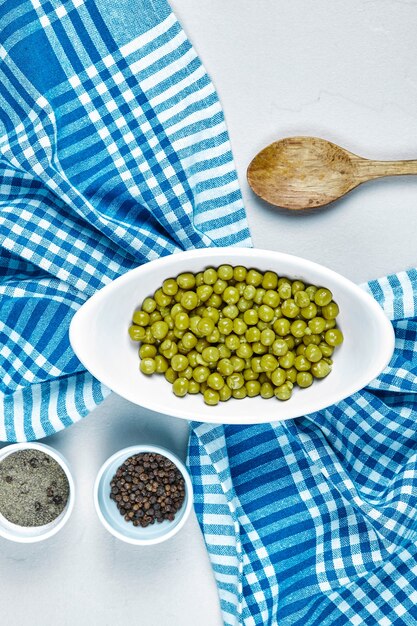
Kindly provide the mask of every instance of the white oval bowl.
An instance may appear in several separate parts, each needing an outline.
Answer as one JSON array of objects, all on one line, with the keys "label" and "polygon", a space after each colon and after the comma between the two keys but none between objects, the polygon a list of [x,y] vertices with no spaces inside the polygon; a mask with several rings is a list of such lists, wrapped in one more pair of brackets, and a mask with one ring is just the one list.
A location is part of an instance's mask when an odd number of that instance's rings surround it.
[{"label": "white oval bowl", "polygon": [[49,523],[44,525],[31,527],[25,527],[14,524],[0,514],[0,536],[11,541],[22,543],[33,543],[45,540],[53,536],[63,528],[69,519],[73,510],[75,498],[75,487],[72,475],[66,460],[62,454],[55,449],[47,445],[33,442],[27,443],[20,443],[8,445],[0,450],[0,462],[13,453],[23,450],[35,450],[40,451],[54,459],[60,466],[64,472],[68,480],[69,486],[69,495],[67,503],[64,509],[57,517]]},{"label": "white oval bowl", "polygon": [[[155,445],[134,445],[116,452],[103,464],[98,473],[94,487],[94,504],[99,519],[108,532],[120,540],[133,545],[154,545],[167,540],[176,535],[186,522],[191,512],[193,501],[193,488],[189,474],[185,466],[178,457],[165,448]],[[176,466],[183,476],[185,484],[185,498],[182,506],[177,512],[173,521],[164,520],[163,522],[150,525],[144,528],[126,522],[120,513],[115,502],[110,497],[111,490],[110,485],[112,479],[118,468],[130,457],[140,453],[156,453],[166,457]]]},{"label": "white oval bowl", "polygon": [[[376,301],[354,283],[330,269],[302,258],[272,251],[231,247],[193,250],[179,253],[150,262],[126,273],[96,293],[77,311],[70,325],[70,340],[74,351],[81,362],[96,378],[121,396],[134,403],[161,413],[185,419],[214,423],[245,424],[263,423],[293,418],[321,410],[345,398],[364,387],[386,367],[392,355],[394,347],[394,332],[391,324]],[[248,398],[241,400],[231,399],[214,407],[205,405],[201,394],[178,398],[172,393],[171,386],[162,375],[146,376],[139,371],[138,344],[130,340],[128,330],[134,310],[168,278],[187,271],[197,272],[211,266],[217,266],[224,263],[275,271],[280,275],[329,288],[340,308],[338,324],[345,337],[343,345],[335,350],[333,370],[329,376],[306,389],[297,389],[290,400],[281,402],[274,399]]]}]

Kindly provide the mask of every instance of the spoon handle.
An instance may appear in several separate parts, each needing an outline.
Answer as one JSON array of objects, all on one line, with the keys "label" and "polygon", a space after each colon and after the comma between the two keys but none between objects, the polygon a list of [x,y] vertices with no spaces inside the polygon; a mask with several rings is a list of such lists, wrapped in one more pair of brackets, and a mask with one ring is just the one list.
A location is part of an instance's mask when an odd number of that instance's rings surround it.
[{"label": "spoon handle", "polygon": [[376,161],[364,159],[361,159],[356,162],[356,168],[357,176],[364,181],[376,178],[388,176],[407,175],[417,175],[417,160],[382,161]]}]

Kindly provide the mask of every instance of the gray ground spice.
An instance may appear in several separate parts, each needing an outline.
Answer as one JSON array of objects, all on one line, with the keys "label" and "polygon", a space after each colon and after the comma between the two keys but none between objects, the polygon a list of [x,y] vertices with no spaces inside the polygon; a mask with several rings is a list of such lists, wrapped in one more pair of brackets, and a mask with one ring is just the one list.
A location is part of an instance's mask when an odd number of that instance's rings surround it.
[{"label": "gray ground spice", "polygon": [[0,464],[0,513],[9,521],[20,526],[31,527],[44,525],[56,519],[66,506],[69,495],[69,484],[65,473],[57,462],[50,456],[40,451],[28,449],[15,452],[7,456]]}]

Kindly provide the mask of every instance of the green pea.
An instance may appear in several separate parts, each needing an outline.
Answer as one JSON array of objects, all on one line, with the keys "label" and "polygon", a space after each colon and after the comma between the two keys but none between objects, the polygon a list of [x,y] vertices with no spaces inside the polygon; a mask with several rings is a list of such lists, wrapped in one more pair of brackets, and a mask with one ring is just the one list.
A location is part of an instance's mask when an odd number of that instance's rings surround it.
[{"label": "green pea", "polygon": [[247,359],[251,358],[253,354],[253,350],[249,343],[241,343],[239,347],[236,352],[237,356],[243,359]]},{"label": "green pea", "polygon": [[155,311],[149,315],[149,324],[150,326],[154,323],[163,319],[161,314],[160,311]]},{"label": "green pea", "polygon": [[325,330],[327,330],[335,328],[336,324],[336,320],[334,319],[330,319],[332,320],[326,320],[326,323]]},{"label": "green pea", "polygon": [[240,283],[244,281],[246,277],[247,271],[246,267],[243,267],[243,265],[237,265],[237,266],[233,268],[233,277],[236,282]]},{"label": "green pea", "polygon": [[251,368],[255,373],[259,373],[264,372],[263,365],[262,367],[261,361],[261,357],[253,357],[251,360]]},{"label": "green pea", "polygon": [[178,348],[175,342],[168,339],[166,339],[161,343],[160,347],[160,351],[162,355],[169,359],[170,359],[175,355],[177,354],[178,350]]},{"label": "green pea", "polygon": [[145,374],[147,375],[151,375],[155,372],[156,368],[155,360],[152,358],[145,358],[141,360],[140,365],[140,371]]},{"label": "green pea", "polygon": [[304,291],[305,287],[304,283],[302,281],[296,280],[292,282],[292,293],[294,296],[297,292],[301,291]]},{"label": "green pea", "polygon": [[220,359],[217,365],[217,369],[219,373],[226,377],[231,375],[234,371],[234,368],[230,360],[226,358],[221,358],[223,359]]},{"label": "green pea", "polygon": [[173,296],[177,293],[178,289],[178,285],[176,281],[174,279],[170,278],[164,281],[162,285],[162,289],[165,294],[169,296]]},{"label": "green pea", "polygon": [[278,362],[274,355],[270,354],[264,354],[261,359],[261,364],[263,371],[274,371],[278,366]]},{"label": "green pea", "polygon": [[247,395],[246,387],[244,386],[241,388],[232,390],[232,394],[233,398],[238,399],[244,399]]},{"label": "green pea", "polygon": [[260,342],[254,342],[252,345],[252,349],[255,354],[262,355],[267,353],[268,352],[268,348],[265,346],[259,341]]},{"label": "green pea", "polygon": [[178,289],[178,290],[174,297],[173,297],[176,303],[180,303],[182,296],[185,292],[183,289]]},{"label": "green pea", "polygon": [[297,375],[296,381],[299,387],[302,388],[306,388],[310,386],[313,382],[313,377],[310,372],[304,371],[300,371]]},{"label": "green pea", "polygon": [[283,315],[284,315],[289,318],[292,319],[296,318],[300,311],[299,307],[296,305],[294,300],[290,298],[286,300],[281,304],[281,308]]},{"label": "green pea", "polygon": [[280,367],[287,369],[291,368],[294,365],[295,357],[293,352],[289,351],[286,355],[280,356],[278,360]]},{"label": "green pea", "polygon": [[220,357],[219,352],[219,351],[216,347],[212,346],[205,348],[202,352],[202,356],[204,360],[210,363],[217,363]]},{"label": "green pea", "polygon": [[210,388],[218,391],[219,390],[225,385],[223,377],[218,373],[214,372],[209,375],[209,376],[207,380],[207,383]]},{"label": "green pea", "polygon": [[224,291],[226,288],[228,284],[225,280],[218,278],[214,284],[213,287],[213,292],[216,294],[221,295]]},{"label": "green pea", "polygon": [[261,384],[260,393],[261,397],[265,399],[269,399],[273,397],[274,395],[274,389],[272,385],[268,382],[264,382]]},{"label": "green pea", "polygon": [[149,315],[146,311],[140,310],[139,311],[135,311],[133,315],[133,323],[139,326],[146,327],[149,323]]},{"label": "green pea", "polygon": [[341,331],[339,329],[333,328],[334,329],[330,329],[325,332],[325,339],[326,343],[330,346],[335,347],[339,345],[343,342],[343,335]]},{"label": "green pea", "polygon": [[173,333],[174,331],[174,337],[178,339],[182,339],[183,335],[185,334],[185,330],[181,330],[177,328],[174,328]]},{"label": "green pea", "polygon": [[187,394],[188,390],[189,383],[187,379],[184,377],[179,377],[173,382],[172,389],[175,395],[179,397],[183,397]]},{"label": "green pea", "polygon": [[297,345],[296,351],[296,355],[304,355],[306,348],[306,347],[303,343],[298,346]]},{"label": "green pea", "polygon": [[314,299],[314,296],[317,290],[317,287],[312,285],[309,285],[305,290],[311,301],[315,300]]},{"label": "green pea", "polygon": [[195,276],[196,283],[196,287],[200,286],[204,283],[204,279],[203,272],[198,272]]},{"label": "green pea", "polygon": [[192,291],[185,291],[181,298],[181,303],[182,307],[188,311],[192,310],[198,306],[198,297],[196,293]]},{"label": "green pea", "polygon": [[318,311],[317,306],[312,301],[308,306],[304,307],[300,310],[301,316],[305,319],[310,320],[314,318],[317,315]]},{"label": "green pea", "polygon": [[258,313],[257,311],[253,309],[249,309],[248,311],[244,312],[243,319],[245,323],[249,326],[252,326],[257,324],[259,320]]},{"label": "green pea", "polygon": [[304,355],[311,363],[315,363],[321,360],[322,358],[322,353],[320,349],[317,345],[311,344],[309,345],[308,345],[305,351]]},{"label": "green pea", "polygon": [[240,342],[241,344],[239,337],[235,334],[231,334],[226,337],[225,342],[226,348],[227,346],[230,350],[235,351],[240,347]]},{"label": "green pea", "polygon": [[285,337],[284,338],[288,346],[289,350],[293,350],[295,346],[295,339],[293,336],[289,335]]},{"label": "green pea", "polygon": [[150,297],[146,297],[143,302],[142,305],[142,310],[147,313],[149,314],[153,312],[156,308],[156,303],[154,299]]},{"label": "green pea", "polygon": [[218,276],[221,280],[228,281],[232,279],[233,277],[234,272],[233,271],[233,267],[229,265],[222,265],[218,268],[217,272]]},{"label": "green pea", "polygon": [[256,287],[257,287],[261,284],[263,279],[263,275],[258,271],[254,269],[250,269],[247,273],[246,278],[246,282],[248,285],[252,285]]},{"label": "green pea", "polygon": [[238,318],[236,318],[233,323],[233,329],[235,334],[238,335],[244,335],[247,329],[247,325],[246,324],[242,319]]},{"label": "green pea", "polygon": [[245,360],[235,355],[230,356],[230,361],[233,367],[235,372],[241,372],[244,370],[245,366]]},{"label": "green pea", "polygon": [[213,292],[213,286],[204,284],[197,287],[196,292],[198,297],[201,302],[206,302],[211,296]]},{"label": "green pea", "polygon": [[297,305],[301,308],[303,308],[307,307],[310,303],[310,299],[308,295],[305,291],[301,290],[298,291],[294,293],[294,300]]},{"label": "green pea", "polygon": [[190,290],[194,288],[195,286],[196,281],[195,277],[192,273],[188,272],[180,274],[177,278],[177,282],[180,288],[186,290]]},{"label": "green pea", "polygon": [[265,328],[261,333],[261,339],[260,339],[262,344],[269,347],[270,346],[274,343],[276,335],[275,334],[273,330],[269,328]]},{"label": "green pea", "polygon": [[308,325],[313,334],[320,334],[324,331],[325,327],[325,320],[321,317],[316,317],[314,318],[309,320]]},{"label": "green pea", "polygon": [[197,342],[195,348],[198,353],[202,354],[203,350],[208,347],[209,347],[210,344],[209,343],[205,338],[200,338]]},{"label": "green pea", "polygon": [[250,326],[245,333],[245,337],[247,341],[251,343],[253,342],[260,341],[261,333],[261,331],[257,328],[253,326]]},{"label": "green pea", "polygon": [[284,401],[289,400],[292,394],[292,385],[290,388],[289,383],[289,381],[288,381],[276,388],[274,392],[275,396],[278,400]]},{"label": "green pea", "polygon": [[172,357],[171,362],[171,366],[174,371],[180,372],[184,370],[188,367],[189,363],[188,359],[185,355],[177,354]]},{"label": "green pea", "polygon": [[282,337],[286,336],[289,334],[290,330],[290,324],[289,320],[284,318],[281,318],[276,320],[273,324],[273,328],[276,334]]},{"label": "green pea", "polygon": [[220,333],[224,335],[228,335],[233,332],[233,321],[229,318],[220,318],[218,322],[218,328]]},{"label": "green pea", "polygon": [[252,369],[248,368],[246,368],[243,372],[243,376],[245,380],[246,381],[253,380],[257,380],[259,377],[259,373],[254,372]]},{"label": "green pea", "polygon": [[274,315],[274,311],[273,310],[270,306],[263,304],[259,307],[258,313],[259,319],[265,322],[269,322],[273,319]]},{"label": "green pea", "polygon": [[220,399],[219,392],[213,389],[208,388],[204,391],[203,398],[204,396],[204,401],[207,405],[214,406],[218,404]]},{"label": "green pea", "polygon": [[336,318],[339,314],[339,309],[338,304],[332,301],[328,305],[322,306],[322,317],[327,320],[332,320]]},{"label": "green pea", "polygon": [[146,344],[142,344],[139,350],[139,355],[141,359],[148,358],[153,358],[155,357],[157,353],[157,349],[154,345]]},{"label": "green pea", "polygon": [[295,367],[292,367],[286,370],[286,380],[291,382],[294,384],[296,381],[297,371]]},{"label": "green pea", "polygon": [[308,346],[312,344],[314,345],[318,345],[321,341],[321,336],[319,335],[312,334],[310,335],[305,335],[302,339],[304,345]]},{"label": "green pea", "polygon": [[183,335],[182,339],[182,343],[183,343],[185,349],[189,351],[193,349],[196,345],[198,340],[192,332],[187,332]]},{"label": "green pea", "polygon": [[133,325],[129,327],[129,334],[130,338],[134,341],[142,341],[145,337],[146,332],[144,327],[140,326],[135,326]]},{"label": "green pea", "polygon": [[278,293],[276,291],[272,290],[267,290],[263,298],[263,304],[264,304],[271,307],[275,309],[280,303],[280,297]]},{"label": "green pea", "polygon": [[225,289],[223,293],[223,299],[226,303],[230,305],[235,304],[238,302],[240,295],[239,297],[239,292],[235,287],[231,286]]},{"label": "green pea", "polygon": [[164,375],[166,380],[172,384],[178,377],[178,373],[173,370],[173,369],[169,367],[165,372]]},{"label": "green pea", "polygon": [[151,329],[152,333],[155,338],[155,339],[160,340],[164,339],[167,334],[169,329],[168,324],[164,321],[158,321],[154,323],[153,323],[151,327]]},{"label": "green pea", "polygon": [[213,320],[209,318],[201,318],[197,324],[197,328],[200,334],[204,336],[210,335],[213,331],[215,326]]},{"label": "green pea", "polygon": [[286,373],[284,369],[277,367],[271,374],[271,381],[275,386],[279,386],[286,382]]},{"label": "green pea", "polygon": [[278,290],[279,295],[281,299],[285,300],[291,298],[292,292],[291,286],[288,282],[284,282],[279,285]]},{"label": "green pea", "polygon": [[273,343],[271,349],[271,351],[274,355],[279,356],[283,356],[288,353],[289,348],[287,343],[284,339],[280,338],[277,338]]},{"label": "green pea", "polygon": [[303,336],[306,332],[307,326],[306,322],[302,320],[295,320],[295,321],[291,323],[290,330],[290,331],[293,336],[298,338]]},{"label": "green pea", "polygon": [[229,400],[232,396],[232,392],[230,388],[226,385],[225,385],[218,391],[219,395],[220,401],[224,402]]},{"label": "green pea", "polygon": [[320,379],[325,377],[330,373],[331,369],[331,365],[326,362],[327,361],[321,360],[317,362],[312,364],[311,368],[311,372],[314,377]]},{"label": "green pea", "polygon": [[314,295],[314,301],[317,305],[322,307],[329,304],[332,300],[333,296],[332,292],[328,289],[321,287],[319,288],[318,288]]},{"label": "green pea", "polygon": [[327,358],[332,356],[334,349],[333,347],[324,342],[323,342],[319,344],[319,347],[323,355],[323,357],[326,357]]},{"label": "green pea", "polygon": [[190,394],[194,395],[199,393],[200,391],[200,384],[195,381],[195,380],[192,379],[188,381],[188,394]]},{"label": "green pea", "polygon": [[233,390],[239,389],[244,386],[244,379],[241,373],[237,372],[236,372],[227,377],[227,378],[226,382],[230,389]]},{"label": "green pea", "polygon": [[218,346],[219,352],[221,358],[230,358],[231,354],[231,350],[224,344],[222,344]]},{"label": "green pea", "polygon": [[193,377],[196,382],[201,383],[207,381],[209,374],[210,376],[210,371],[208,367],[199,365],[195,368],[193,372]]},{"label": "green pea", "polygon": [[267,290],[276,290],[278,286],[278,277],[276,273],[272,271],[266,271],[264,274],[262,282],[262,287]]},{"label": "green pea", "polygon": [[217,279],[217,273],[215,269],[213,268],[209,268],[204,271],[203,275],[204,279],[204,283],[210,285],[214,285]]},{"label": "green pea", "polygon": [[246,285],[244,289],[243,294],[244,298],[250,301],[254,299],[256,292],[256,288],[252,285]]},{"label": "green pea", "polygon": [[299,371],[306,371],[310,370],[311,366],[311,362],[310,361],[306,356],[302,355],[298,355],[295,359],[294,364],[295,368]]},{"label": "green pea", "polygon": [[261,305],[263,301],[264,295],[265,297],[266,290],[262,288],[257,288],[256,291],[254,299],[254,303],[258,305]]},{"label": "green pea", "polygon": [[256,380],[250,380],[245,383],[245,385],[248,398],[249,397],[255,397],[260,394],[260,390],[261,386],[259,382]]},{"label": "green pea", "polygon": [[159,354],[155,356],[155,372],[160,374],[166,372],[168,368],[169,364],[168,360],[163,356]]},{"label": "green pea", "polygon": [[170,305],[172,301],[172,297],[165,294],[162,290],[162,287],[155,292],[154,296],[157,306],[162,307],[166,307]]},{"label": "green pea", "polygon": [[237,307],[241,313],[243,313],[248,310],[251,309],[252,305],[252,302],[242,297],[238,300]]},{"label": "green pea", "polygon": [[239,315],[239,311],[236,305],[228,305],[222,309],[223,316],[227,318],[229,318],[233,320]]}]

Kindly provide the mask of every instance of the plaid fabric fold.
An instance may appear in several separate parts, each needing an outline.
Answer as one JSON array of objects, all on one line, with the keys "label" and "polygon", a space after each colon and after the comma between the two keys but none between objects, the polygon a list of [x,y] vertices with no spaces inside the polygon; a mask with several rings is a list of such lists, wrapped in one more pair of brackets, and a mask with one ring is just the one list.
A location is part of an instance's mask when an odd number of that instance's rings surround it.
[{"label": "plaid fabric fold", "polygon": [[204,535],[219,589],[224,620],[227,625],[331,626],[344,624],[390,626],[417,624],[417,420],[417,270],[411,270],[371,282],[363,287],[379,302],[394,325],[396,340],[394,355],[388,367],[364,390],[321,412],[286,422],[253,426],[216,426],[194,423],[189,448],[189,464],[194,484],[196,510]]},{"label": "plaid fabric fold", "polygon": [[105,0],[5,0],[0,9],[0,441],[36,439],[66,427],[93,409],[109,391],[85,372],[69,347],[68,323],[78,307],[98,289],[138,264],[184,249],[220,245],[249,245],[250,239],[221,106],[209,77],[165,0],[134,0],[115,3]]}]

